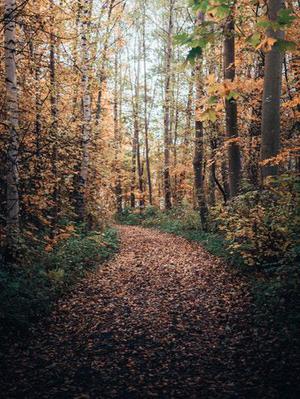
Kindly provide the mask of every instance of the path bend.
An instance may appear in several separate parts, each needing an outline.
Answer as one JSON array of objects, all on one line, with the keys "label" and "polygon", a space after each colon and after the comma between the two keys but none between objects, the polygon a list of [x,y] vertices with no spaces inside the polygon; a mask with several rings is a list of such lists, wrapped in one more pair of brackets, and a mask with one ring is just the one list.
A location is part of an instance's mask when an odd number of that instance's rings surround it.
[{"label": "path bend", "polygon": [[7,365],[17,374],[17,383],[12,386],[10,381],[7,386],[7,397],[30,398],[94,399],[117,398],[186,398],[209,399],[276,398],[272,386],[267,388],[261,381],[261,375],[266,365],[261,362],[257,331],[251,324],[251,299],[248,286],[241,276],[220,260],[209,254],[199,245],[173,235],[139,227],[120,226],[121,248],[117,256],[84,279],[69,297],[60,302],[48,321],[46,331],[44,325],[36,331],[30,343]]}]

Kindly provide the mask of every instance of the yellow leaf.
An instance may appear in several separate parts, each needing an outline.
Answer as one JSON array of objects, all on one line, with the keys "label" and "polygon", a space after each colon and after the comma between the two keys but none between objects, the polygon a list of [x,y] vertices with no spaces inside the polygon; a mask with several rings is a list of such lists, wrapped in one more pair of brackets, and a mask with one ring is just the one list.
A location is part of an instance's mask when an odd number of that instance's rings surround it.
[{"label": "yellow leaf", "polygon": [[277,41],[277,39],[270,37],[266,37],[256,48],[256,50],[258,50],[260,49],[266,52],[268,52],[272,50],[272,48]]}]

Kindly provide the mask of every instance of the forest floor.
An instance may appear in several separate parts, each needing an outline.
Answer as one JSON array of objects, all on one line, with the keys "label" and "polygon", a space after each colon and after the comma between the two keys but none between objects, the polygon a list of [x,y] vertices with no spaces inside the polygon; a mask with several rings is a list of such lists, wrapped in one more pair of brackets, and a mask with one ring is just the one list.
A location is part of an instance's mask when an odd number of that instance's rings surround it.
[{"label": "forest floor", "polygon": [[74,398],[78,399],[107,398],[200,398],[206,399],[281,398],[299,398],[296,386],[297,372],[289,367],[291,353],[285,353],[277,349],[276,333],[272,328],[253,322],[254,306],[247,280],[242,274],[207,252],[199,245],[173,235],[146,228],[120,226],[121,247],[118,255],[96,271],[89,274],[76,288],[72,294],[59,302],[50,317],[35,327],[27,341],[11,346],[6,361],[5,379],[2,383],[0,398]]}]

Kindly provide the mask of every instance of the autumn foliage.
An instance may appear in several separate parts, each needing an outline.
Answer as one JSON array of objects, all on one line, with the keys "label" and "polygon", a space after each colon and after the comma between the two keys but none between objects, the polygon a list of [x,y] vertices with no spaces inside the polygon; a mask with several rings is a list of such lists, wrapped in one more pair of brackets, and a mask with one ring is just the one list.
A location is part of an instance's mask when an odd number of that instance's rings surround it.
[{"label": "autumn foliage", "polygon": [[[82,280],[78,294],[66,297],[51,318],[48,339],[70,344],[78,320],[79,330],[75,347],[80,353],[82,342],[88,342],[87,357],[95,368],[85,386],[66,385],[77,398],[98,398],[100,387],[110,397],[179,397],[230,398],[241,397],[292,398],[297,361],[292,350],[299,347],[295,331],[298,327],[300,236],[299,202],[300,144],[300,13],[299,0],[189,0],[186,4],[178,0],[102,0],[3,0],[0,4],[0,240],[0,318],[3,333],[10,332],[7,347],[14,341],[13,332],[26,331],[52,308],[54,302]],[[269,380],[261,382],[254,364],[257,358],[244,333],[244,327],[252,343],[258,338],[258,351],[266,354],[268,362],[259,362],[261,374],[271,365]],[[132,227],[118,227],[124,244],[119,257],[92,273],[92,269],[110,258],[120,246],[117,231],[108,227],[117,222]],[[48,343],[42,342],[41,332],[36,329],[37,347],[45,351],[46,362],[55,375]],[[121,356],[116,359],[107,354],[95,337],[98,333]],[[81,381],[81,370],[67,369],[66,381]],[[63,357],[58,369],[64,369],[74,354],[71,349]],[[25,363],[23,387],[26,391],[30,374]],[[283,358],[273,362],[272,342]],[[200,379],[197,360],[202,355],[204,360]],[[148,230],[141,227],[158,229],[187,239]],[[192,378],[186,375],[190,360],[194,366]],[[277,382],[281,370],[289,385]],[[156,341],[162,353],[163,362],[153,348]],[[150,371],[137,373],[139,362]],[[160,376],[156,375],[153,364],[158,359]],[[98,349],[105,359],[103,365],[95,354]],[[94,383],[99,375],[105,388]],[[116,333],[107,326],[112,318]],[[56,342],[53,352],[57,354],[61,347]],[[249,361],[246,375],[240,370]],[[207,385],[199,390],[202,376]],[[9,362],[14,363],[15,353],[10,353]],[[233,365],[237,374],[233,377],[229,371]],[[65,329],[65,310],[67,337],[59,328]],[[286,368],[290,359],[293,371]],[[37,364],[27,353],[25,358]],[[176,363],[173,375],[169,367]],[[37,349],[31,341],[32,354]],[[55,383],[52,394],[57,395]],[[42,372],[41,380],[48,376]]]}]

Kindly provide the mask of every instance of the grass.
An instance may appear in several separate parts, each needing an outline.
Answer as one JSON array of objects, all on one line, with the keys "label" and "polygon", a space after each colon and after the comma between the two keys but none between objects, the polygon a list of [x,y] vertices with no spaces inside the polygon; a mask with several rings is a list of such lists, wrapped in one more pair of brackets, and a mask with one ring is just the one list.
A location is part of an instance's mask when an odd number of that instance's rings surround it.
[{"label": "grass", "polygon": [[69,291],[85,274],[110,258],[118,250],[118,238],[116,229],[106,229],[104,233],[92,232],[87,233],[82,229],[78,228],[72,236],[59,242],[50,252],[42,251],[37,255],[36,251],[26,259],[26,263],[12,269],[1,268],[0,273],[0,335],[10,333],[21,334],[26,332],[32,323],[38,320],[49,312],[57,299]]}]

